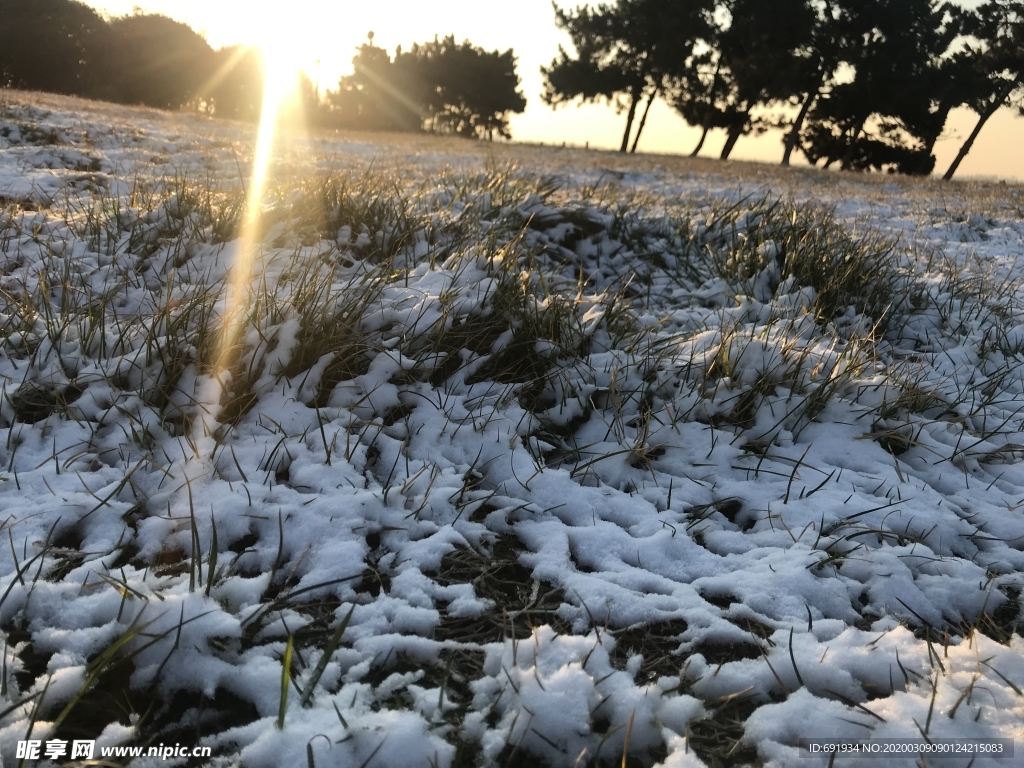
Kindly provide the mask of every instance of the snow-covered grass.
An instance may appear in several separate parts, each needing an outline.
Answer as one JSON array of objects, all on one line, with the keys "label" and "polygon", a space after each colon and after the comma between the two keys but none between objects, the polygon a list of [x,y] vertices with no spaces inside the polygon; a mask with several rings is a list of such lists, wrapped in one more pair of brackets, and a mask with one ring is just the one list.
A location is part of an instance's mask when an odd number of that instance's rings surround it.
[{"label": "snow-covered grass", "polygon": [[1024,332],[1019,257],[1024,252],[1020,189],[1001,185],[936,185],[721,165],[688,165],[591,153],[354,136],[291,139],[272,168],[238,332],[225,328],[230,271],[239,257],[252,133],[241,126],[12,92],[0,98],[0,506],[6,543],[0,550],[0,633],[4,637],[0,755],[12,765],[18,738],[99,738],[102,744],[205,743],[221,766],[824,766],[828,761],[799,757],[798,738],[1024,737],[1024,645],[1020,630],[1024,566]]}]

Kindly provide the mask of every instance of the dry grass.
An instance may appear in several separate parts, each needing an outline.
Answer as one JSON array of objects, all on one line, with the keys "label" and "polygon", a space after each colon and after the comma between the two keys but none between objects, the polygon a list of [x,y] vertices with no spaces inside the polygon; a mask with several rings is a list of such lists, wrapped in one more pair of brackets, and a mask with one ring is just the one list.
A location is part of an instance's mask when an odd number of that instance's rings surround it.
[{"label": "dry grass", "polygon": [[[121,461],[156,474],[164,471],[154,430],[185,444],[204,404],[189,401],[188,375],[213,373],[219,362],[231,376],[221,400],[211,465],[233,473],[229,438],[249,420],[278,441],[255,479],[290,487],[290,450],[315,446],[327,463],[365,451],[365,479],[418,522],[440,465],[411,469],[407,438],[413,398],[428,394],[445,414],[447,396],[460,387],[474,387],[471,416],[451,417],[445,429],[483,432],[501,404],[518,403],[538,471],[562,466],[581,484],[602,484],[603,462],[622,458],[632,473],[617,490],[633,494],[636,477],[654,475],[665,450],[650,438],[653,430],[698,421],[724,431],[743,448],[754,476],[784,429],[796,436],[839,398],[854,404],[874,386],[892,386],[898,395],[864,410],[865,433],[895,456],[909,450],[932,425],[1003,443],[984,462],[1014,458],[1020,419],[1002,412],[1001,398],[1020,368],[1000,323],[1014,314],[1016,285],[995,275],[963,276],[952,263],[928,263],[931,282],[900,260],[896,242],[853,234],[819,206],[756,195],[728,207],[631,195],[615,183],[623,172],[714,176],[719,184],[833,197],[838,183],[879,204],[895,193],[922,205],[941,191],[966,210],[1019,215],[1019,186],[851,177],[797,168],[508,144],[487,144],[427,136],[350,134],[332,138],[382,146],[378,168],[339,168],[326,178],[305,168],[278,169],[272,180],[267,246],[270,273],[249,287],[242,340],[224,352],[219,280],[208,283],[190,255],[194,246],[222,247],[239,229],[238,184],[215,189],[184,175],[139,189],[136,219],[127,219],[117,200],[97,193],[87,206],[55,203],[54,215],[111,258],[126,241],[132,260],[112,265],[113,289],[97,294],[70,291],[81,279],[65,261],[39,273],[36,283],[0,294],[5,312],[0,344],[25,369],[22,383],[3,392],[7,430],[78,417],[73,406],[85,387],[73,373],[42,384],[33,379],[72,337],[111,388],[136,394],[154,419],[128,412]],[[454,738],[472,700],[470,684],[481,675],[481,646],[508,638],[521,639],[542,623],[570,633],[558,612],[568,601],[559,586],[535,580],[519,556],[525,546],[506,530],[475,548],[459,547],[429,576],[440,586],[467,585],[491,607],[474,618],[441,613],[432,640],[455,643],[430,664],[400,656],[375,658],[365,682],[377,685],[395,672],[419,669],[458,706],[444,716]],[[139,740],[185,738],[192,722],[219,729],[254,720],[250,706],[219,691],[202,705],[130,686],[137,625],[91,660],[88,679],[59,724],[62,737],[96,732],[128,711],[145,712]],[[291,610],[308,620],[282,653],[282,719],[289,682],[324,671],[305,659],[347,643],[335,599],[310,600],[282,559],[291,529],[278,517],[274,543],[278,551],[257,611],[244,621],[241,648],[258,647],[261,633]],[[893,357],[901,319],[922,306],[935,311],[945,328],[982,327],[992,368],[982,390],[920,381],[912,357]],[[127,564],[184,583],[195,593],[234,575],[257,576],[242,557],[261,540],[253,533],[202,552],[192,509],[193,546],[142,557],[128,545],[111,552],[111,580]],[[338,386],[365,373],[384,350],[402,352],[409,365],[387,383],[409,401],[355,416],[328,439],[321,416]],[[641,653],[640,683],[678,674],[686,662],[679,649],[685,621],[608,628],[619,642],[612,660],[619,668]],[[690,728],[692,748],[712,767],[754,762],[757,754],[739,743],[754,701],[733,698],[706,702],[710,715]],[[707,282],[725,286],[714,307],[691,302],[703,320],[669,329],[667,319],[644,316],[668,286],[695,291]],[[485,466],[473,463],[447,498],[460,517],[478,525],[499,508]],[[391,591],[380,530],[362,532],[370,555],[351,580],[363,605]],[[115,304],[161,247],[185,280],[174,285],[154,268],[146,290],[145,314],[126,324]],[[303,434],[290,434],[261,409],[261,397],[288,386],[291,379],[314,419]],[[448,288],[423,297],[419,316],[376,321],[384,301],[427,273],[449,279]],[[714,515],[746,530],[756,522],[736,499],[690,507],[678,534],[702,542],[704,524]],[[714,665],[762,656],[769,629],[750,620],[750,642],[700,644],[692,649]],[[1007,590],[1002,606],[953,631],[981,631],[1004,643],[1015,634],[1021,594]],[[17,650],[25,689],[44,674],[49,657],[35,651],[23,616],[2,626]],[[38,107],[82,110],[117,123],[125,109],[62,97],[9,92],[0,96]],[[840,542],[874,531],[852,517],[833,526],[817,570],[839,566],[851,553]],[[67,536],[41,546],[40,563],[56,548],[51,567],[35,577],[59,583],[76,563],[81,542]],[[410,154],[445,152],[454,167],[438,179],[392,173]],[[237,137],[238,128],[193,116],[134,111],[132,119],[171,121],[183,130]],[[761,277],[769,319],[723,321]],[[630,269],[587,261],[587,246],[607,242],[631,254]],[[134,530],[139,518],[164,513],[140,497],[122,519]],[[597,448],[578,437],[592,417],[603,420],[608,432]],[[801,287],[815,290],[808,306],[771,304]],[[557,177],[597,172],[600,180],[583,189],[559,184]],[[532,766],[534,758],[509,747],[498,763]],[[474,765],[477,747],[459,741],[456,766]],[[398,689],[382,706],[406,708],[409,695]],[[647,765],[659,755],[625,755],[622,765]],[[732,596],[704,595],[708,605],[728,609]],[[949,460],[974,460],[968,441]],[[4,456],[13,467],[19,444],[11,439]],[[382,460],[387,439],[398,445],[394,459]],[[482,277],[468,287],[457,282],[475,269]],[[436,187],[449,196],[447,203],[428,202]],[[471,299],[483,281],[491,288],[485,299]],[[714,343],[698,350],[695,339],[716,334]],[[172,204],[195,216],[164,216]],[[128,476],[114,494],[135,492]],[[340,242],[336,233],[346,227],[355,242]],[[150,231],[141,225],[149,215],[162,223]],[[522,168],[546,167],[542,177]]]}]

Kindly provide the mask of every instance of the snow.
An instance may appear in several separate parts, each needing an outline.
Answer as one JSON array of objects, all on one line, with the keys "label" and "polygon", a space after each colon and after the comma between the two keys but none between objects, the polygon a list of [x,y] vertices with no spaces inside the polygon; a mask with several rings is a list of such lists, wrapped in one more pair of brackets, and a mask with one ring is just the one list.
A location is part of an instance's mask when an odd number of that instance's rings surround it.
[{"label": "snow", "polygon": [[[380,268],[363,257],[391,237],[347,221],[327,239],[306,237],[302,181],[334,171],[372,185],[374,167],[388,166],[416,216],[429,224],[395,252],[402,278],[386,279],[343,339],[366,339],[367,365],[314,402],[341,349],[289,368],[305,341],[296,306],[241,336],[258,403],[230,429],[218,429],[219,404],[200,412],[206,393],[224,386],[202,368],[196,336],[167,404],[153,404],[163,373],[152,346],[174,336],[154,319],[161,306],[177,317],[188,300],[227,275],[243,244],[219,241],[174,184],[185,177],[232,191],[253,132],[238,125],[75,101],[0,95],[0,513],[10,546],[0,546],[0,632],[5,638],[0,757],[11,763],[18,738],[47,738],[101,653],[130,631],[131,685],[168,704],[179,691],[197,702],[227,692],[252,706],[253,720],[201,734],[217,765],[305,765],[308,743],[318,766],[452,765],[461,743],[489,766],[514,746],[553,766],[632,753],[662,768],[702,766],[690,732],[738,699],[750,706],[734,738],[764,766],[826,765],[799,755],[799,738],[1007,738],[1024,745],[1024,644],[1018,630],[996,641],[985,614],[1019,626],[1024,566],[1024,326],[1019,323],[1024,225],[1019,204],[982,198],[965,185],[945,188],[842,177],[695,174],[664,167],[609,174],[591,155],[526,150],[503,182],[478,182],[497,162],[484,148],[329,137],[294,139],[275,161],[256,278],[288,292],[328,261],[337,266],[333,312]],[[898,239],[900,267],[923,287],[918,305],[902,296],[900,323],[872,341],[872,321],[851,308],[824,323],[808,313],[818,294],[779,273],[775,241],[759,246],[760,271],[737,281],[687,275],[679,224],[712,246],[720,235],[706,225],[717,206],[751,205],[768,193],[830,207],[847,230]],[[479,348],[448,351],[442,342],[499,316],[521,270],[516,247],[529,251],[552,296],[528,282],[521,317],[578,311],[576,330],[520,343],[521,328],[502,327]],[[510,539],[519,551],[523,601],[481,593],[484,575],[453,583],[442,573],[455,553],[487,554]],[[673,621],[672,663],[645,679],[642,654],[616,655],[620,635]],[[544,407],[527,407],[523,380],[490,377],[502,353],[547,362]],[[459,638],[445,628],[494,616],[530,629],[526,637]],[[299,649],[282,729],[277,728],[285,645],[307,631],[326,638]],[[354,606],[340,644],[302,705],[329,636]],[[105,744],[132,743],[136,723],[126,718],[90,735]],[[445,669],[456,653],[482,657],[472,679]],[[78,396],[24,418],[25,406],[73,387]],[[108,302],[97,328],[73,313],[101,300]],[[513,247],[498,225],[511,216],[525,227]],[[49,295],[53,314],[24,308],[32,295]],[[549,175],[559,191],[546,198],[536,188]],[[462,367],[434,382],[451,355]],[[538,612],[552,590],[556,607]],[[1010,764],[980,757],[974,766]]]}]

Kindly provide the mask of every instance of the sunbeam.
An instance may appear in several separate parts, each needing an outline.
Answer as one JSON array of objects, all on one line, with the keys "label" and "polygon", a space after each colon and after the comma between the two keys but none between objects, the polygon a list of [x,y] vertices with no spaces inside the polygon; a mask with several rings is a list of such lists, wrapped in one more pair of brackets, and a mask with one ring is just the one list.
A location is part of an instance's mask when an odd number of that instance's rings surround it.
[{"label": "sunbeam", "polygon": [[216,362],[212,374],[199,394],[197,418],[194,423],[193,436],[199,438],[210,435],[214,430],[224,390],[231,385],[231,364],[238,350],[240,331],[244,321],[248,290],[253,276],[253,267],[260,244],[260,217],[275,146],[279,137],[282,109],[295,88],[299,71],[296,54],[298,35],[279,29],[260,43],[264,72],[264,91],[251,172],[246,197],[246,212],[235,252],[235,257],[224,289],[223,320]]}]

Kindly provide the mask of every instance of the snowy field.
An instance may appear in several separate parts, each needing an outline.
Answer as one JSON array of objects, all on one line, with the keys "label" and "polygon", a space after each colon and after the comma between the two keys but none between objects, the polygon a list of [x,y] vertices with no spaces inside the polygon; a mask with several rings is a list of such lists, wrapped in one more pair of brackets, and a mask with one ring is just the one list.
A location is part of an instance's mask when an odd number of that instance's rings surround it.
[{"label": "snowy field", "polygon": [[[1024,765],[1024,282],[1024,196],[1016,185],[857,178],[817,172],[417,138],[291,138],[274,159],[257,221],[243,226],[254,139],[252,128],[93,103],[0,92],[0,634],[3,639],[0,757],[13,766],[18,739],[98,739],[100,745],[206,744],[215,756],[192,764],[256,768],[445,766],[822,766],[829,759],[800,757],[799,738],[1015,739],[1015,758],[839,757],[835,766]],[[132,766],[177,764],[139,757]]]}]

